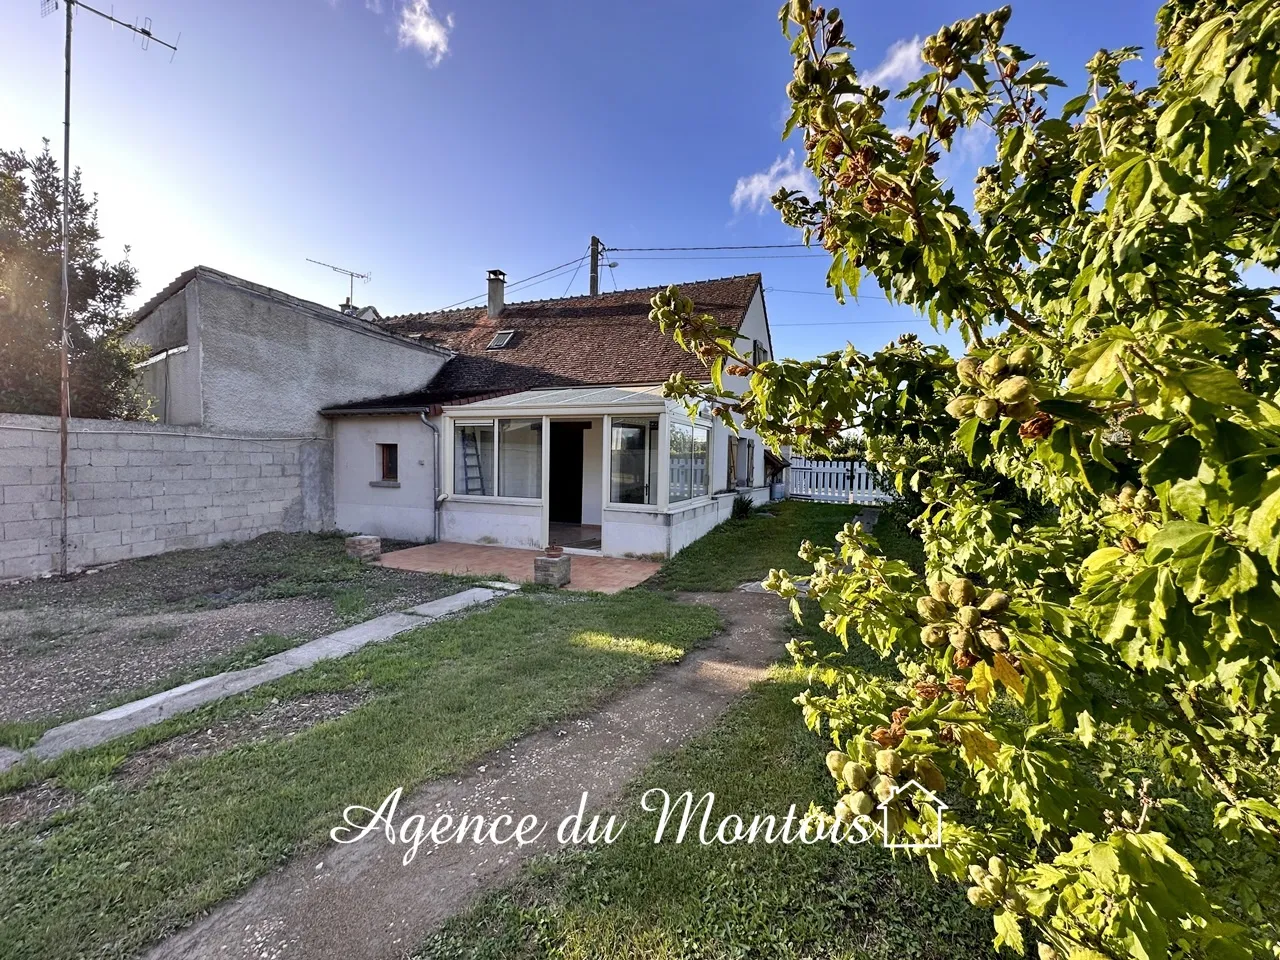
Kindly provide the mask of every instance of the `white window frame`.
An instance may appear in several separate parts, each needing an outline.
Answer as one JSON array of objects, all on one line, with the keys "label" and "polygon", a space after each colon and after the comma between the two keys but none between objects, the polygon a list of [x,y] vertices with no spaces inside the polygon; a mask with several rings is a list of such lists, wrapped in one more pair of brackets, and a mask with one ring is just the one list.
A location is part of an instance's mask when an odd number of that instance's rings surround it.
[{"label": "white window frame", "polygon": [[[500,488],[500,464],[498,447],[500,435],[498,420],[543,421],[544,429],[540,444],[544,468],[549,445],[545,430],[545,417],[524,415],[483,418],[448,418],[449,428],[447,486],[449,499],[462,502],[489,503],[539,504],[544,501],[547,490],[547,478],[544,472],[540,480],[543,495],[536,497],[497,496],[497,492]],[[493,432],[493,495],[482,495],[459,493],[456,488],[456,428],[466,426],[488,426]]]}]

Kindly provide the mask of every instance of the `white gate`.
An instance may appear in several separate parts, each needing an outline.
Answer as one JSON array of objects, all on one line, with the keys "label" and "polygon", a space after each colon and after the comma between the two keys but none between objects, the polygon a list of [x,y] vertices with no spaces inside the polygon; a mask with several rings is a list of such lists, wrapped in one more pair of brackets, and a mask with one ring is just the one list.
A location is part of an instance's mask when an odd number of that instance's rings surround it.
[{"label": "white gate", "polygon": [[893,499],[887,479],[869,467],[864,461],[842,460],[814,460],[794,455],[791,459],[788,495],[792,498],[835,503],[882,504]]}]

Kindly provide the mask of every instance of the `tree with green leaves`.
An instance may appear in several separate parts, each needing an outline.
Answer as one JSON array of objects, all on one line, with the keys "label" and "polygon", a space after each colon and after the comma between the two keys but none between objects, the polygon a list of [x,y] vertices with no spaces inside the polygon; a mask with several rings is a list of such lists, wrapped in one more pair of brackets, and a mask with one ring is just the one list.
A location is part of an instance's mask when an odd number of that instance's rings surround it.
[{"label": "tree with green leaves", "polygon": [[[709,365],[710,385],[674,377],[667,392],[802,451],[821,451],[852,425],[866,438],[868,457],[924,500],[915,526],[925,545],[927,582],[881,554],[869,533],[850,524],[832,545],[802,545],[812,575],[773,571],[767,585],[794,602],[806,590],[845,649],[861,642],[896,660],[901,677],[887,683],[806,642],[789,648],[811,680],[799,703],[810,727],[829,736],[837,822],[888,804],[888,828],[903,842],[924,840],[936,825],[928,809],[896,792],[908,779],[967,798],[972,813],[945,819],[941,848],[920,850],[936,873],[967,883],[972,904],[993,914],[996,945],[1051,958],[1280,956],[1280,443],[1278,290],[1249,283],[1280,266],[1280,7],[1272,0],[1171,0],[1157,14],[1156,82],[1144,88],[1124,78],[1135,48],[1098,52],[1080,94],[1051,106],[1048,91],[1062,83],[1008,36],[1009,7],[943,27],[922,46],[927,73],[898,92],[910,121],[905,133],[886,125],[887,89],[860,82],[839,12],[792,0],[780,13],[795,63],[789,131],[801,131],[817,195],[783,191],[773,199],[783,218],[832,254],[828,283],[841,301],[865,282],[965,337],[963,358],[909,336],[869,357],[851,348],[810,361],[752,361],[733,351],[733,337],[672,288],[654,298],[653,318]],[[963,135],[992,131],[995,154],[965,203],[935,164]],[[750,378],[742,391],[725,390],[725,372]]]},{"label": "tree with green leaves", "polygon": [[[30,158],[21,150],[0,152],[0,412],[59,415],[61,321],[63,306],[61,279],[61,223],[62,189],[60,170],[45,141],[42,153]],[[146,355],[122,342],[127,316],[123,301],[137,289],[136,273],[126,258],[114,264],[102,258],[95,197],[85,198],[78,169],[71,178],[68,216],[70,300],[69,304],[71,415],[92,418],[139,418],[147,415],[148,403],[137,382],[133,364]]]}]

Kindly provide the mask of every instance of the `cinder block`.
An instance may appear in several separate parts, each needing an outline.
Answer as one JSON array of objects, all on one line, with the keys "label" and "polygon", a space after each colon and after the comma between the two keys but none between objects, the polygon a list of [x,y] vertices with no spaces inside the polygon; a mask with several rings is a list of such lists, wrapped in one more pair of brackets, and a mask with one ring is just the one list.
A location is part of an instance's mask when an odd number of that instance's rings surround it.
[{"label": "cinder block", "polygon": [[166,510],[165,515],[166,524],[180,524],[183,528],[183,532],[185,532],[186,525],[197,519],[197,514],[195,508],[175,508]]},{"label": "cinder block", "polygon": [[0,504],[0,523],[36,519],[35,508],[36,504],[30,503],[17,503],[13,504]]},{"label": "cinder block", "polygon": [[155,450],[162,451],[180,452],[185,450],[185,436],[158,435],[150,438],[152,446]]},{"label": "cinder block", "polygon": [[145,450],[141,451],[129,451],[129,465],[142,467],[149,466],[158,466],[164,463],[165,454],[163,452],[151,450]]},{"label": "cinder block", "polygon": [[20,540],[7,538],[0,542],[0,561],[6,561],[40,554],[49,540],[33,538]]},{"label": "cinder block", "polygon": [[156,449],[154,437],[140,433],[126,433],[118,435],[116,446],[120,451],[145,451]]},{"label": "cinder block", "polygon": [[90,565],[101,565],[118,562],[132,557],[131,546],[127,545],[115,545],[104,547],[96,548],[91,551]]},{"label": "cinder block", "polygon": [[0,448],[8,448],[31,447],[33,431],[21,429],[13,429],[6,427],[0,427]]},{"label": "cinder block", "polygon": [[4,487],[4,504],[31,503],[49,499],[49,491],[46,485],[27,485],[15,484]]},{"label": "cinder block", "polygon": [[129,454],[127,450],[117,449],[103,449],[90,451],[90,463],[94,466],[109,466],[113,467],[126,466],[129,461]]},{"label": "cinder block", "polygon": [[77,538],[77,545],[80,549],[88,551],[96,551],[103,548],[121,545],[121,534],[119,530],[87,533]]},{"label": "cinder block", "polygon": [[[107,482],[95,482],[92,487],[92,496],[94,500],[109,499],[128,499],[131,495],[131,483],[113,481]],[[110,469],[114,472],[114,468],[105,468]]]},{"label": "cinder block", "polygon": [[201,508],[211,506],[213,501],[210,493],[195,493],[184,496],[182,505],[186,508]]},{"label": "cinder block", "polygon": [[[29,467],[34,466],[44,467],[50,465],[49,452],[39,447],[18,447],[6,450],[2,458],[4,465],[14,467],[25,466]],[[53,464],[57,464],[59,460],[57,451],[54,451]],[[0,436],[8,431],[0,430]]]},{"label": "cinder block", "polygon": [[206,480],[211,479],[211,467],[205,464],[193,464],[181,468],[183,479],[198,480]]},{"label": "cinder block", "polygon": [[3,525],[4,540],[16,540],[36,539],[53,536],[53,520],[23,520],[7,522]]},{"label": "cinder block", "polygon": [[175,464],[164,463],[152,467],[151,472],[150,479],[154,481],[173,482],[180,482],[183,478],[183,467]]},{"label": "cinder block", "polygon": [[111,466],[91,466],[80,466],[69,471],[71,481],[78,484],[84,484],[116,481],[116,468]]},{"label": "cinder block", "polygon": [[165,550],[192,549],[208,546],[209,540],[207,535],[186,535],[166,540],[165,546]]},{"label": "cinder block", "polygon": [[12,558],[0,562],[0,575],[5,579],[11,579],[32,577],[52,571],[55,567],[55,559],[51,553],[18,558]]},{"label": "cinder block", "polygon": [[165,544],[161,541],[147,541],[137,542],[129,545],[130,549],[130,555],[133,557],[139,557],[152,555],[160,553],[165,550]]},{"label": "cinder block", "polygon": [[118,513],[94,518],[94,531],[122,531],[130,529],[133,525],[132,515],[127,513]]},{"label": "cinder block", "polygon": [[144,542],[153,542],[156,538],[156,525],[147,525],[145,526],[135,526],[130,529],[121,531],[121,542],[126,545]]}]

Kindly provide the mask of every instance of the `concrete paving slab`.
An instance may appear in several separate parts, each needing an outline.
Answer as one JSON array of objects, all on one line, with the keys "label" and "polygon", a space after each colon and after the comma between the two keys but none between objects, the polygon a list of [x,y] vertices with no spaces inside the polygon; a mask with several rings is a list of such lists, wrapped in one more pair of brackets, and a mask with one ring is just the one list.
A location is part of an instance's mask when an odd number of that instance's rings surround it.
[{"label": "concrete paving slab", "polygon": [[503,595],[499,590],[476,587],[411,608],[409,612],[418,616],[431,619],[439,618],[488,601]]}]

